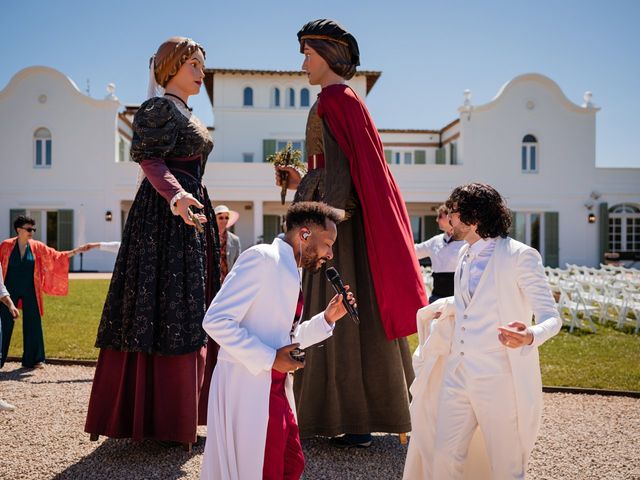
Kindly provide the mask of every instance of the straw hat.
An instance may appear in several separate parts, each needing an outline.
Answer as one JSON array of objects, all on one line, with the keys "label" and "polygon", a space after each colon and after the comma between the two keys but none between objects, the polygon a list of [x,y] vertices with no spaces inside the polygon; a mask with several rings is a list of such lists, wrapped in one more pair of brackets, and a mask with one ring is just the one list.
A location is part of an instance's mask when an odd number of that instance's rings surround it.
[{"label": "straw hat", "polygon": [[227,228],[228,228],[235,224],[239,218],[239,213],[235,211],[231,210],[225,205],[219,205],[214,208],[214,212],[216,216],[222,213],[229,213],[229,220],[227,224]]}]

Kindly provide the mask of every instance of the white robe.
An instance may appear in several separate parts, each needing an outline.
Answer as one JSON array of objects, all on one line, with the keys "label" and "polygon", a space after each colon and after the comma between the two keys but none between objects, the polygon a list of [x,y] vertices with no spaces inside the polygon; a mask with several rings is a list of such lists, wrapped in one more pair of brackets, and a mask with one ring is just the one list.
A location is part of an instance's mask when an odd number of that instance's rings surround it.
[{"label": "white robe", "polygon": [[[481,295],[484,288],[496,288],[499,300],[495,309],[487,311],[487,315],[498,315],[501,326],[513,321],[519,321],[530,326],[532,315],[535,311],[537,323],[531,328],[534,333],[534,344],[530,346],[507,350],[516,395],[518,428],[523,448],[527,455],[533,448],[540,424],[542,407],[542,387],[537,347],[560,331],[561,321],[547,284],[540,257],[537,251],[510,238],[497,239],[494,254],[473,297]],[[431,479],[430,470],[433,451],[438,400],[444,371],[444,361],[451,350],[451,343],[454,333],[456,307],[454,297],[446,297],[419,311],[417,316],[419,340],[420,345],[414,354],[414,368],[416,377],[411,387],[412,398],[411,415],[413,428],[403,476],[404,480]],[[470,470],[471,478],[488,478],[486,453],[482,451],[482,439],[475,433],[465,467],[465,477]],[[456,292],[460,291],[458,269],[456,275]],[[460,259],[464,256],[468,247],[464,247],[460,252]],[[442,315],[436,320],[435,315],[439,310]],[[469,468],[470,463],[476,463],[476,468]]]},{"label": "white robe", "polygon": [[[214,370],[209,394],[208,415],[208,431],[201,474],[203,480],[260,480],[262,476],[269,411],[271,372],[277,349],[292,343],[299,343],[302,349],[328,338],[333,331],[324,319],[324,312],[299,325],[291,340],[290,333],[300,290],[300,275],[291,246],[282,240],[276,238],[271,245],[256,245],[241,254],[209,308],[203,321],[203,328],[220,346],[217,365]],[[295,415],[295,407],[292,389],[292,379],[289,374],[284,385],[289,403]]]}]

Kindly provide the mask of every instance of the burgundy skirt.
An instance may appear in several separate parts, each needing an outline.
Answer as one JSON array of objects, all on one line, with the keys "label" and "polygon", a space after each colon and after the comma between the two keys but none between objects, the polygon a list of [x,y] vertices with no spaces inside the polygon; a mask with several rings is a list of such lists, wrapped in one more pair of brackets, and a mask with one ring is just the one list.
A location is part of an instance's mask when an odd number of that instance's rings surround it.
[{"label": "burgundy skirt", "polygon": [[209,344],[198,351],[181,355],[158,355],[136,352],[123,352],[110,349],[101,349],[99,355],[90,398],[85,429],[87,433],[117,438],[131,438],[136,441],[147,439],[192,443],[196,441],[197,426],[206,424],[206,416],[209,385],[217,353],[217,347],[209,338]]}]

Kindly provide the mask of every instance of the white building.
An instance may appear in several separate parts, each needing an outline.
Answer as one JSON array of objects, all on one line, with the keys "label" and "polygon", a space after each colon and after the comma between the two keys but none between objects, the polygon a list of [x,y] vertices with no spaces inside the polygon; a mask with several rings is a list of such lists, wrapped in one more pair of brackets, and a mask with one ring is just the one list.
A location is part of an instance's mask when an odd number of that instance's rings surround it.
[{"label": "white building", "polygon": [[[491,182],[506,198],[515,215],[515,237],[538,248],[549,265],[572,263],[597,265],[605,252],[618,252],[628,257],[640,256],[640,169],[595,167],[595,128],[597,111],[586,94],[584,106],[573,104],[553,81],[539,74],[526,74],[509,81],[489,104],[473,105],[468,92],[454,122],[435,130],[380,130],[388,162],[407,202],[416,241],[436,234],[434,211],[456,185],[472,181]],[[136,191],[137,165],[127,160],[134,107],[121,107],[112,92],[105,100],[95,100],[81,93],[72,81],[59,72],[45,67],[31,67],[17,73],[0,93],[1,144],[0,161],[4,174],[0,180],[0,237],[12,236],[11,218],[21,211],[37,218],[40,238],[60,249],[88,241],[117,240]],[[318,92],[301,72],[209,69],[204,82],[215,114],[214,147],[204,179],[214,203],[224,203],[242,214],[235,228],[245,247],[263,240],[270,240],[278,231],[281,215],[287,210],[280,203],[272,166],[263,160],[290,141],[304,150],[304,130],[308,111]],[[115,257],[111,254],[93,251],[83,256],[84,270],[111,270]],[[365,99],[381,72],[360,72],[349,83]],[[74,268],[81,268],[76,258]]]}]

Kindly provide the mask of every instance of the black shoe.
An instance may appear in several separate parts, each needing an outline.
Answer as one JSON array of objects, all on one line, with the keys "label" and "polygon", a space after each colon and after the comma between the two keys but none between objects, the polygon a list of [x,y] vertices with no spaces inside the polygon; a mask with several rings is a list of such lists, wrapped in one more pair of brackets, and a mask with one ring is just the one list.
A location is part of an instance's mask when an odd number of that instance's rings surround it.
[{"label": "black shoe", "polygon": [[372,434],[346,434],[338,437],[334,437],[330,439],[330,444],[338,448],[367,448],[371,446],[372,442]]}]

